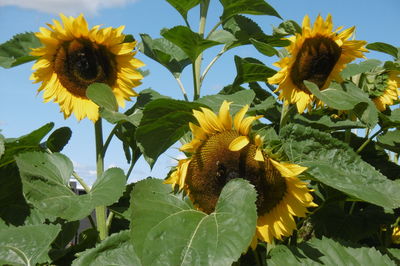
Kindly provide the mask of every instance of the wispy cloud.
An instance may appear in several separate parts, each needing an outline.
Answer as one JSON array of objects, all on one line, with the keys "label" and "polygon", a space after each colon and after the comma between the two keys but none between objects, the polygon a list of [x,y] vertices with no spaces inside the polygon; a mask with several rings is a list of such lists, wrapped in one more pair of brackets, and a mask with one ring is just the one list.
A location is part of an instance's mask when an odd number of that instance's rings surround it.
[{"label": "wispy cloud", "polygon": [[105,8],[116,7],[120,7],[132,2],[136,2],[139,0],[0,0],[0,6],[16,6],[22,8],[32,9],[43,12],[48,13],[56,14],[63,13],[67,15],[76,15],[80,13],[96,14],[100,9]]}]

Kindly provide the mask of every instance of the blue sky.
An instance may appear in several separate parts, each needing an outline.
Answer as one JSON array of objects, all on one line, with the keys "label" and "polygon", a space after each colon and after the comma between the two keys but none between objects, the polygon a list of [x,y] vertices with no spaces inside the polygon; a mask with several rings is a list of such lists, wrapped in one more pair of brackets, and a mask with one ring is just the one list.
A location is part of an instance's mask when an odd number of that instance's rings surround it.
[{"label": "blue sky", "polygon": [[[166,1],[160,0],[78,0],[0,0],[0,43],[7,41],[15,34],[27,31],[35,31],[58,17],[59,11],[69,15],[84,14],[91,27],[99,24],[116,27],[122,25],[126,25],[124,33],[132,34],[139,40],[139,33],[146,33],[155,38],[159,37],[160,29],[185,24],[179,15]],[[63,152],[74,162],[76,171],[90,183],[94,180],[95,173],[94,136],[93,124],[87,119],[78,123],[74,117],[64,120],[57,103],[43,103],[41,94],[37,95],[38,84],[31,84],[30,78],[32,62],[12,69],[0,69],[1,90],[0,105],[0,128],[4,137],[16,137],[27,133],[51,121],[55,123],[55,128],[67,126],[73,130],[72,138]],[[400,47],[400,31],[398,20],[400,0],[385,0],[381,1],[369,0],[272,0],[268,1],[281,15],[285,19],[292,19],[301,24],[304,15],[308,14],[313,22],[318,13],[325,17],[328,13],[332,14],[335,27],[356,25],[356,39],[371,42],[386,42]],[[260,55],[252,46],[245,46],[228,52],[216,63],[204,81],[202,95],[217,93],[220,89],[234,80],[236,73],[233,60],[234,55],[255,57],[270,65],[277,60]],[[150,75],[145,78],[142,85],[135,90],[139,91],[150,87],[160,93],[179,99],[183,99],[176,82],[167,70],[154,61],[141,54],[137,55],[146,65],[145,69],[150,70]],[[176,148],[172,148],[160,157],[152,172],[144,160],[140,160],[134,169],[130,182],[149,176],[164,178],[170,167],[175,165],[174,159],[180,155]],[[119,141],[113,141],[106,157],[106,167],[117,166],[125,170],[128,168]],[[263,29],[266,34],[271,33],[273,24],[275,27],[282,21],[277,18],[264,16],[251,16]],[[214,26],[222,10],[218,1],[212,0],[207,23],[208,31]],[[192,88],[191,70],[188,66],[183,73],[182,80],[190,96]],[[198,8],[189,11],[190,24],[194,30],[198,30]],[[205,66],[221,48],[217,47],[207,51],[205,58]],[[390,57],[377,53],[369,53],[366,57],[386,60]],[[112,127],[105,123],[105,137]]]}]

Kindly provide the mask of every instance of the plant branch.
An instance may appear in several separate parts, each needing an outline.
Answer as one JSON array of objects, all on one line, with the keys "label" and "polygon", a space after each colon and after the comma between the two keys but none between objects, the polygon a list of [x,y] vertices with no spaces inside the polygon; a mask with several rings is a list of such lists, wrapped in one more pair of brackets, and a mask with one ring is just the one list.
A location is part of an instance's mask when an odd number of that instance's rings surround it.
[{"label": "plant branch", "polygon": [[185,101],[189,101],[188,97],[187,96],[186,90],[185,90],[184,86],[179,77],[175,77],[176,80],[181,90],[184,97]]},{"label": "plant branch", "polygon": [[86,193],[89,193],[91,189],[78,174],[74,171],[73,170],[72,174],[74,177],[84,189]]},{"label": "plant branch", "polygon": [[223,22],[221,19],[210,31],[207,36],[206,39],[208,39],[211,35]]},{"label": "plant branch", "polygon": [[225,51],[226,53],[226,46],[224,46],[221,50],[212,60],[208,65],[204,71],[200,78],[200,87],[206,75],[214,63],[222,56]]},{"label": "plant branch", "polygon": [[109,134],[109,135],[106,140],[102,148],[102,157],[104,158],[109,145],[113,137],[114,136],[118,126],[120,125],[118,124],[116,124],[112,130]]},{"label": "plant branch", "polygon": [[359,154],[370,142],[370,141],[382,132],[385,130],[381,128],[381,129],[374,133],[371,137],[366,140],[365,141],[357,150],[357,151],[355,152]]}]

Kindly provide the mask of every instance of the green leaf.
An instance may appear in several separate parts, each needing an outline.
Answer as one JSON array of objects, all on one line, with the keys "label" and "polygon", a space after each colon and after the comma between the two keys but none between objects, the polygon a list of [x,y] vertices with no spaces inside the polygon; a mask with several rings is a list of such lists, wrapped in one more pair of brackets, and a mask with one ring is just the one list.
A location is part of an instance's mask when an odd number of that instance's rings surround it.
[{"label": "green leaf", "polygon": [[0,134],[0,160],[2,156],[3,155],[5,150],[4,141],[4,136]]},{"label": "green leaf", "polygon": [[374,248],[364,247],[350,247],[325,237],[321,239],[313,238],[308,242],[302,243],[297,247],[293,247],[289,248],[283,245],[279,245],[273,248],[269,254],[271,259],[267,260],[268,265],[355,265],[359,266],[368,265],[396,265],[387,255],[384,255]]},{"label": "green leaf", "polygon": [[146,160],[149,164],[152,167],[159,156],[166,150],[183,136],[189,130],[188,123],[191,122],[195,122],[192,112],[193,109],[197,109],[202,106],[201,104],[169,99],[156,99],[146,105],[143,111],[143,117],[136,131],[136,138],[137,144],[144,155]]},{"label": "green leaf", "polygon": [[266,81],[268,77],[273,76],[276,72],[276,71],[268,67],[258,60],[253,58],[242,58],[236,55],[234,59],[237,71],[237,75],[234,81],[233,85],[239,85],[245,83],[253,82],[258,81]]},{"label": "green leaf", "polygon": [[31,31],[26,33],[18,34],[8,41],[0,45],[0,66],[4,68],[9,68],[28,62],[35,60],[38,57],[30,55],[31,48],[36,48],[41,46],[40,42],[35,35]]},{"label": "green leaf", "polygon": [[277,11],[271,6],[263,0],[220,0],[221,3],[224,9],[223,13],[220,20],[225,20],[235,15],[241,14],[262,15],[267,15],[276,17],[281,18]]},{"label": "green leaf", "polygon": [[357,64],[350,64],[339,74],[341,75],[343,79],[347,79],[355,75],[369,71],[370,71],[375,68],[382,64],[382,62],[378,60],[374,59],[370,59]]},{"label": "green leaf", "polygon": [[189,10],[198,5],[201,1],[199,0],[166,0],[169,4],[175,8],[182,16],[186,21],[187,18],[187,14]]},{"label": "green leaf", "polygon": [[165,29],[161,31],[161,35],[165,38],[179,47],[185,52],[193,63],[201,53],[206,49],[216,45],[220,45],[221,43],[215,41],[209,40],[204,39],[201,35],[192,31],[188,27],[182,26],[177,26],[170,29]]},{"label": "green leaf", "polygon": [[232,17],[223,23],[223,28],[233,34],[237,40],[234,44],[230,45],[229,49],[239,45],[249,44],[251,38],[258,40],[262,39],[265,35],[259,25],[252,20],[246,17],[239,15],[237,15]]},{"label": "green leaf", "polygon": [[381,121],[381,127],[389,128],[394,127],[400,127],[400,109],[396,109],[392,111],[391,110],[390,115],[381,113],[380,111],[379,116],[379,117]]},{"label": "green leaf", "polygon": [[33,226],[9,227],[9,228],[0,230],[0,265],[35,265],[38,263],[50,262],[47,254],[50,248],[50,245],[56,237],[61,228],[56,225],[31,225]]},{"label": "green leaf", "polygon": [[117,168],[111,168],[104,172],[102,176],[96,180],[88,194],[78,196],[69,188],[69,180],[72,175],[73,167],[71,162],[66,156],[57,153],[49,154],[38,152],[28,152],[19,155],[16,160],[22,179],[24,195],[34,206],[44,213],[60,217],[69,221],[79,220],[89,215],[96,206],[109,205],[117,201],[122,194],[125,188],[126,177],[121,169]]},{"label": "green leaf", "polygon": [[333,131],[346,129],[361,128],[365,128],[364,124],[358,121],[346,120],[334,120],[331,116],[327,115],[323,115],[306,113],[301,115],[297,113],[294,118],[293,122],[303,125],[307,126],[323,131]]},{"label": "green leaf", "polygon": [[233,103],[231,104],[230,108],[231,114],[233,114],[240,110],[245,104],[250,105],[253,100],[255,96],[255,93],[251,90],[242,90],[244,91],[239,91],[233,94],[227,95],[216,94],[216,95],[205,96],[197,100],[197,102],[201,103],[208,106],[210,108],[216,113],[218,113],[223,101],[225,100]]},{"label": "green leaf", "polygon": [[46,147],[50,149],[53,152],[60,152],[63,148],[68,142],[72,134],[71,128],[67,127],[61,127],[54,131],[49,137],[46,142]]},{"label": "green leaf", "polygon": [[229,45],[233,43],[237,40],[234,35],[230,32],[226,30],[216,30],[208,37],[208,41],[209,40],[215,41],[219,43],[224,43],[225,45]]},{"label": "green leaf", "polygon": [[112,90],[107,84],[101,83],[94,83],[90,85],[89,85],[86,91],[86,94],[88,98],[94,102],[99,106],[112,111],[117,111],[118,109],[118,104],[114,94]]},{"label": "green leaf", "polygon": [[328,134],[309,128],[300,125],[292,124],[285,127],[281,130],[280,135],[283,140],[283,147],[290,160],[300,164],[309,168],[307,171],[313,178],[327,185],[345,193],[355,198],[386,208],[398,208],[400,205],[400,194],[396,193],[400,188],[400,184],[388,179],[370,165],[362,160],[348,145],[334,138]]},{"label": "green leaf", "polygon": [[385,53],[392,56],[397,59],[399,58],[399,50],[395,47],[392,45],[386,43],[380,42],[376,42],[374,43],[370,43],[365,47],[368,49],[377,51]]},{"label": "green leaf", "polygon": [[258,51],[263,54],[270,57],[271,56],[275,55],[278,53],[276,49],[271,45],[267,43],[261,42],[254,39],[250,39],[251,42]]},{"label": "green leaf", "polygon": [[190,64],[189,58],[183,50],[173,43],[166,39],[162,38],[156,39],[152,39],[149,35],[145,34],[141,34],[142,42],[138,46],[139,50],[146,55],[166,67],[175,77],[179,77],[185,67]]},{"label": "green leaf", "polygon": [[377,144],[382,147],[391,151],[398,153],[400,153],[400,130],[398,129],[397,129],[393,131],[389,131],[382,135],[379,135],[377,139]]},{"label": "green leaf", "polygon": [[143,265],[157,264],[176,265],[230,265],[240,257],[241,253],[247,250],[254,235],[257,216],[255,203],[256,193],[252,185],[241,179],[232,180],[224,187],[219,198],[215,211],[209,215],[194,209],[191,204],[181,200],[179,196],[172,194],[170,185],[162,184],[162,180],[149,179],[138,182],[133,191],[131,202],[132,206],[131,235],[135,250]]},{"label": "green leaf", "polygon": [[302,32],[302,28],[298,25],[298,23],[292,20],[288,20],[283,22],[276,28],[274,26],[273,30],[273,34],[276,35],[281,36],[294,35],[297,33],[301,34],[300,33]]},{"label": "green leaf", "polygon": [[130,239],[130,231],[123,231],[116,234],[110,236],[104,240],[94,248],[85,250],[84,252],[80,253],[78,258],[73,261],[72,265],[75,266],[100,265],[115,265],[126,266],[130,265],[134,266],[138,265],[142,265],[140,261],[135,252]]}]

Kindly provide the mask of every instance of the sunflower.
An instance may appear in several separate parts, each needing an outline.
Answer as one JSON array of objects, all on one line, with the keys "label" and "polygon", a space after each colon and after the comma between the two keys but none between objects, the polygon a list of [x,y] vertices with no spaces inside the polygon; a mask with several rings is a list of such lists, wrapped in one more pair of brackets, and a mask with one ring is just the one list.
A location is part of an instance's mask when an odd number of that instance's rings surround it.
[{"label": "sunflower", "polygon": [[364,48],[366,41],[348,40],[352,35],[355,29],[354,27],[339,32],[343,27],[339,27],[334,32],[331,15],[328,15],[325,21],[319,15],[311,28],[310,24],[310,20],[308,16],[304,17],[302,25],[302,32],[287,39],[292,43],[286,49],[290,55],[273,64],[281,68],[276,74],[268,79],[269,84],[279,84],[276,91],[280,91],[279,99],[284,100],[285,105],[295,103],[299,113],[303,113],[306,108],[311,108],[313,101],[318,106],[323,106],[322,102],[314,97],[308,90],[303,82],[306,80],[314,83],[322,90],[326,89],[332,80],[341,81],[340,73],[345,67],[349,63],[357,58],[364,58],[363,52],[369,51]]},{"label": "sunflower", "polygon": [[144,65],[141,61],[133,57],[137,53],[133,51],[137,42],[124,42],[125,36],[122,32],[125,26],[100,29],[100,24],[90,29],[82,14],[76,18],[60,15],[62,23],[54,19],[52,24],[48,24],[50,29],[42,27],[36,35],[44,46],[33,50],[30,54],[40,57],[32,68],[35,72],[29,78],[36,83],[43,82],[37,91],[44,91],[43,97],[45,102],[53,101],[59,104],[65,118],[67,119],[73,112],[78,120],[87,117],[94,122],[98,120],[98,106],[86,97],[86,90],[89,85],[96,82],[108,84],[112,89],[119,106],[124,107],[125,101],[138,94],[132,88],[138,86],[143,76],[135,69]]},{"label": "sunflower", "polygon": [[256,202],[258,216],[255,240],[257,239],[271,243],[274,238],[280,239],[284,236],[290,236],[296,228],[294,216],[305,217],[307,212],[307,207],[314,207],[313,198],[305,182],[301,181],[297,176],[307,169],[305,167],[285,162],[279,162],[269,157],[263,149],[263,139],[258,135],[251,134],[252,123],[262,116],[245,116],[249,106],[245,106],[232,118],[229,112],[229,107],[231,103],[224,101],[221,106],[218,115],[205,108],[192,111],[199,124],[188,123],[194,138],[188,143],[183,145],[180,150],[190,154],[188,158],[180,160],[176,168],[164,182],[185,191],[191,200],[197,208],[207,213],[213,212],[223,187],[229,180],[240,177],[247,180],[256,188],[258,196]]},{"label": "sunflower", "polygon": [[[367,90],[376,106],[379,111],[382,111],[386,110],[387,106],[393,105],[399,98],[400,94],[400,90],[398,89],[400,86],[400,77],[398,71],[384,71],[373,78],[373,84],[366,84],[371,86],[364,86],[364,90]],[[367,81],[369,76],[368,75],[366,79]]]}]

